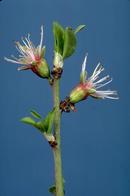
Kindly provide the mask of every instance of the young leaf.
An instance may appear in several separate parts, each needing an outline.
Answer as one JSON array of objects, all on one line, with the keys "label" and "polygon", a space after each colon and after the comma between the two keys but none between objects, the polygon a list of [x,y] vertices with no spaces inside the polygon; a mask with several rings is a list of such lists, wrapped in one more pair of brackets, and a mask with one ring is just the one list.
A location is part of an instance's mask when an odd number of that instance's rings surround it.
[{"label": "young leaf", "polygon": [[44,126],[44,120],[41,121],[37,122],[36,121],[35,127],[39,130],[40,130],[41,133],[45,133],[46,131],[45,127]]},{"label": "young leaf", "polygon": [[65,29],[64,42],[63,57],[64,59],[72,55],[74,52],[76,48],[76,37],[74,31],[69,27],[68,27]]},{"label": "young leaf", "polygon": [[41,115],[34,110],[31,111],[32,116],[38,119],[41,119],[42,118]]},{"label": "young leaf", "polygon": [[21,122],[35,126],[36,122],[30,117],[25,117],[21,119]]},{"label": "young leaf", "polygon": [[49,134],[52,132],[52,128],[54,119],[54,109],[50,112],[49,113],[45,119],[44,121],[44,125],[46,130],[46,133]]},{"label": "young leaf", "polygon": [[62,26],[57,22],[55,22],[53,23],[53,27],[54,41],[54,47],[55,51],[61,54],[62,55],[63,54],[64,40],[64,30]]},{"label": "young leaf", "polygon": [[86,25],[80,25],[75,29],[74,33],[76,34],[80,31],[84,29]]},{"label": "young leaf", "polygon": [[41,130],[40,131],[43,133],[46,132],[47,134],[51,134],[52,133],[52,129],[54,118],[54,112],[55,110],[54,109],[50,112],[49,113],[46,117],[46,118],[41,121],[40,121],[37,123],[36,124],[37,128]]}]

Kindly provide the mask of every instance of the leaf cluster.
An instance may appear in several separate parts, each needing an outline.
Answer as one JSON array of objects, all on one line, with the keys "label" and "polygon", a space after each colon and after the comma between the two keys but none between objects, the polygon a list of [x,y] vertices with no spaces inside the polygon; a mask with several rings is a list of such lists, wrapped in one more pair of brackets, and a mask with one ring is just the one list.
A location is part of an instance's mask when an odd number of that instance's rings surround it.
[{"label": "leaf cluster", "polygon": [[42,117],[39,113],[34,110],[33,110],[29,113],[33,116],[32,117],[28,116],[21,119],[21,123],[22,121],[23,123],[31,125],[36,128],[42,133],[51,134],[52,132],[53,123],[54,119],[54,115],[55,109],[52,110],[52,111],[48,113],[48,115],[44,118],[42,118]]},{"label": "leaf cluster", "polygon": [[54,42],[54,48],[56,52],[60,54],[63,58],[64,59],[70,57],[75,51],[77,43],[76,34],[80,31],[86,26],[84,25],[82,25],[78,26],[74,31],[71,27],[67,27],[64,29],[58,22],[54,22],[53,25]]}]

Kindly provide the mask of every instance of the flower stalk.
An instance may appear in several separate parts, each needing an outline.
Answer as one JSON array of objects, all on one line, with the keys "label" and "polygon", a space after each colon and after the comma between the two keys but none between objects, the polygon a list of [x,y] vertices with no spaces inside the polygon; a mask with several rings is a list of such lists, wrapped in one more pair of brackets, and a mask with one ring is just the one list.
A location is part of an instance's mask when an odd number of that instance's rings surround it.
[{"label": "flower stalk", "polygon": [[54,98],[53,96],[54,100],[55,113],[54,122],[54,133],[56,140],[57,144],[53,149],[52,147],[53,151],[54,158],[55,170],[55,180],[56,192],[56,196],[62,196],[64,195],[63,184],[62,168],[61,153],[61,147],[60,142],[61,144],[60,137],[60,128],[61,114],[59,106],[60,102],[60,79],[54,79],[53,88]]}]

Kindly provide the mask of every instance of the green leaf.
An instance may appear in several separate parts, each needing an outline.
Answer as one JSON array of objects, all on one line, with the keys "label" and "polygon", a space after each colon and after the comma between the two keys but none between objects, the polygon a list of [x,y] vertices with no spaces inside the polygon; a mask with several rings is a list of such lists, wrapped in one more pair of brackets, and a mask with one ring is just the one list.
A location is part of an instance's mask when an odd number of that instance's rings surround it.
[{"label": "green leaf", "polygon": [[44,121],[40,121],[36,123],[35,126],[38,130],[40,130],[41,133],[45,133],[46,131],[45,127],[44,126]]},{"label": "green leaf", "polygon": [[57,186],[53,185],[49,188],[49,192],[53,194],[57,193],[56,192],[56,187]]},{"label": "green leaf", "polygon": [[41,119],[42,118],[41,115],[34,110],[31,111],[32,116],[38,119]]},{"label": "green leaf", "polygon": [[84,29],[86,25],[80,25],[75,29],[74,33],[76,34],[80,31]]},{"label": "green leaf", "polygon": [[72,55],[74,52],[76,48],[76,37],[74,31],[73,32],[72,28],[68,27],[65,29],[64,42],[63,57],[64,59]]},{"label": "green leaf", "polygon": [[30,117],[25,117],[21,119],[21,122],[35,126],[36,122]]},{"label": "green leaf", "polygon": [[54,41],[54,47],[55,51],[61,54],[62,55],[63,54],[64,40],[64,30],[62,26],[57,22],[55,22],[53,23],[53,27]]},{"label": "green leaf", "polygon": [[49,112],[45,119],[44,119],[36,124],[37,128],[41,130],[40,131],[44,133],[45,131],[47,134],[51,134],[52,133],[52,129],[54,118],[55,109],[54,109],[50,112]]},{"label": "green leaf", "polygon": [[54,110],[52,110],[47,116],[44,121],[44,124],[46,129],[46,133],[49,134],[52,132],[52,128],[54,119]]}]

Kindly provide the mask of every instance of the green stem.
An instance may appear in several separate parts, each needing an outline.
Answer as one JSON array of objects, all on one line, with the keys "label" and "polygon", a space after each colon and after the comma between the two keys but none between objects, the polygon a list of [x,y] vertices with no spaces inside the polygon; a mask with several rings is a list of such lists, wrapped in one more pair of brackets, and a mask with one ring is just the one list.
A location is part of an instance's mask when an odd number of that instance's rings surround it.
[{"label": "green stem", "polygon": [[54,82],[53,86],[54,100],[55,113],[54,124],[54,132],[57,144],[56,147],[53,148],[54,159],[55,169],[55,178],[56,192],[56,196],[63,196],[64,194],[63,188],[63,184],[62,167],[61,155],[60,138],[60,125],[61,113],[59,108],[60,100],[60,91],[59,93],[60,85],[60,81],[59,79],[55,79]]}]

